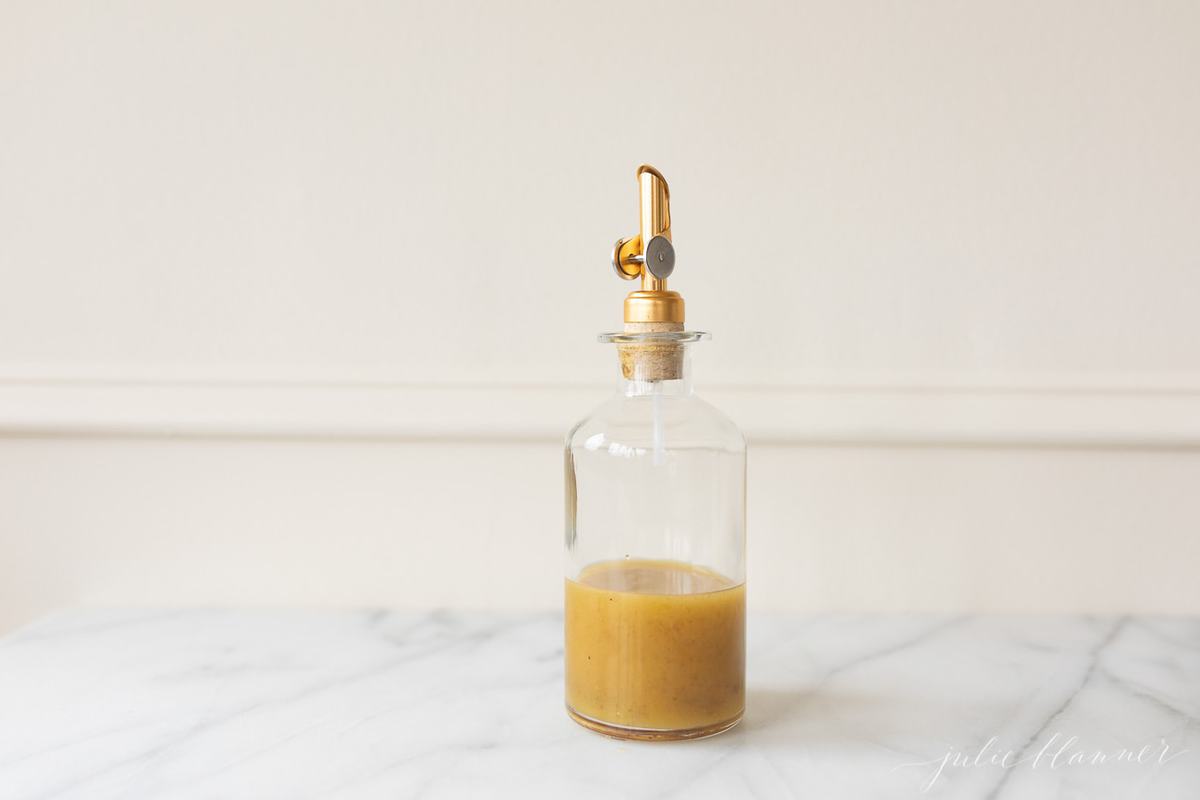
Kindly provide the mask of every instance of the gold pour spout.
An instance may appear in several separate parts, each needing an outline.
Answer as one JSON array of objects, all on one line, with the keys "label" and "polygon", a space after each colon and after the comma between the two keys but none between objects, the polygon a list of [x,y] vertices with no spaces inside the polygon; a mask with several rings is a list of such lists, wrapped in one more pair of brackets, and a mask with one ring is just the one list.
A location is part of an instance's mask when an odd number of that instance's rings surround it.
[{"label": "gold pour spout", "polygon": [[625,301],[624,319],[627,324],[651,324],[660,329],[680,330],[684,321],[684,300],[677,292],[667,290],[667,279],[674,270],[675,254],[671,236],[670,199],[669,185],[663,175],[651,165],[642,164],[636,174],[639,186],[639,213],[640,231],[638,235],[619,240],[613,248],[613,266],[619,276],[627,281],[641,277],[641,289],[630,293]]}]

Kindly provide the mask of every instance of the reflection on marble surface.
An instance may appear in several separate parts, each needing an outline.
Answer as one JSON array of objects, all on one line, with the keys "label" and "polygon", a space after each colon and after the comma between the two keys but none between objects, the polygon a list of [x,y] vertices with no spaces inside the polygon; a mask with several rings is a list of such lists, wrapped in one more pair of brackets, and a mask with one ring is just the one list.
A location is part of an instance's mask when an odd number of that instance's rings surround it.
[{"label": "reflection on marble surface", "polygon": [[62,613],[0,639],[0,798],[390,798],[546,797],[981,798],[1200,798],[1200,619],[1156,617],[751,616],[748,713],[743,724],[727,734],[699,742],[640,744],[609,740],[574,726],[562,709],[561,618],[554,615],[282,611],[91,611]]}]

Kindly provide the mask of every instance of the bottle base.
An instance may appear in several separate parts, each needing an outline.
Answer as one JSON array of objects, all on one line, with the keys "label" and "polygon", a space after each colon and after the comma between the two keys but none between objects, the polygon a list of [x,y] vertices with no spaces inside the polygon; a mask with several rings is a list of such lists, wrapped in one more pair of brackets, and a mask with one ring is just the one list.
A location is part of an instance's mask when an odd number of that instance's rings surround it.
[{"label": "bottle base", "polygon": [[734,727],[742,720],[743,712],[739,712],[735,717],[708,725],[685,729],[652,729],[624,727],[594,719],[581,714],[567,704],[566,710],[571,719],[588,730],[621,740],[648,741],[677,741],[701,739],[720,734]]}]

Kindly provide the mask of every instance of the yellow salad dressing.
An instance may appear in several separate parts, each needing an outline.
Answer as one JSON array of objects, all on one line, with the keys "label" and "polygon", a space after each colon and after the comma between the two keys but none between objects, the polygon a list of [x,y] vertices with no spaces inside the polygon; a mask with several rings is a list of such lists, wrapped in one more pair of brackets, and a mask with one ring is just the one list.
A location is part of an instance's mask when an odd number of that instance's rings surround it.
[{"label": "yellow salad dressing", "polygon": [[656,738],[654,731],[688,731],[697,737],[722,731],[738,721],[744,710],[745,634],[745,586],[716,573],[678,561],[625,560],[594,563],[566,584],[565,619],[566,703],[575,720],[600,731],[612,726],[618,736],[632,728],[645,734],[640,738]]}]

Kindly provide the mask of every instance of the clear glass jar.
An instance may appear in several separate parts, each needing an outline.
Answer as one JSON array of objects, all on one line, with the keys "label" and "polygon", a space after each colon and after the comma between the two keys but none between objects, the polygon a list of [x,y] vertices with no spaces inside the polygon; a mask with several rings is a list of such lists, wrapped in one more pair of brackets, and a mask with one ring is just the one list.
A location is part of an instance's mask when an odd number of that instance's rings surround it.
[{"label": "clear glass jar", "polygon": [[[616,737],[638,739],[683,739],[714,735],[737,724],[745,708],[745,439],[734,424],[692,391],[688,347],[708,334],[677,332],[604,335],[601,340],[618,344],[625,376],[615,394],[569,433],[565,450],[566,506],[566,590],[565,613],[566,702],[569,715],[583,726]],[[660,368],[663,354],[675,364],[666,380]]]}]

